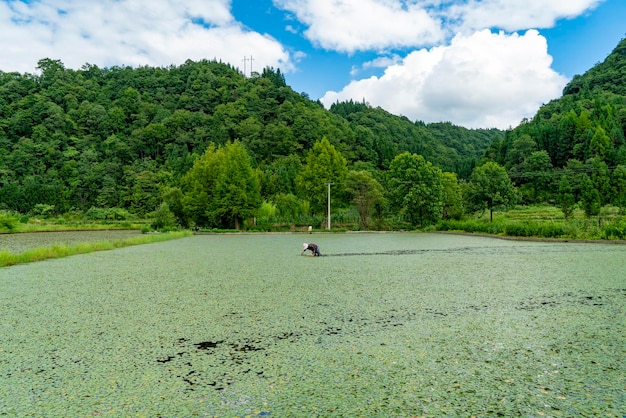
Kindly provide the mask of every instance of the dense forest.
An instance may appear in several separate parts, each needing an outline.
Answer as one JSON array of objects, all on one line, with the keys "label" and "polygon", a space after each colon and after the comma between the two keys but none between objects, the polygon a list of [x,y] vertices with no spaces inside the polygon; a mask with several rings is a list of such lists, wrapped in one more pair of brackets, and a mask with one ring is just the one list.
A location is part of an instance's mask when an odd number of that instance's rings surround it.
[{"label": "dense forest", "polygon": [[558,204],[566,214],[579,203],[592,216],[605,204],[626,207],[626,41],[622,41],[605,61],[569,82],[560,98],[541,107],[534,118],[509,131],[471,130],[445,123],[414,122],[360,102],[335,103],[329,109],[288,87],[281,72],[270,67],[247,78],[230,65],[206,60],[166,68],[126,67],[101,68],[86,63],[80,70],[66,69],[60,60],[40,59],[37,74],[0,73],[0,210],[33,215],[80,213],[92,216],[133,216],[162,218],[164,223],[185,226],[241,227],[246,219],[276,217],[293,222],[300,216],[324,215],[331,184],[334,207],[355,212],[364,228],[392,213],[417,226],[517,202]]},{"label": "dense forest", "polygon": [[[201,163],[207,152],[236,142],[244,147],[260,189],[258,201],[299,203],[303,211],[321,210],[307,183],[330,181],[343,182],[342,178],[325,179],[323,173],[309,173],[308,181],[298,181],[313,145],[325,137],[350,169],[366,170],[382,181],[381,172],[387,169],[396,155],[407,152],[421,155],[433,164],[466,177],[489,144],[504,135],[498,130],[470,130],[447,123],[428,125],[395,116],[364,103],[336,103],[330,110],[287,87],[281,71],[268,68],[247,78],[230,66],[214,61],[189,62],[167,68],[101,68],[87,64],[79,70],[67,69],[59,60],[43,59],[38,62],[38,74],[0,73],[0,209],[23,213],[85,211],[95,208],[120,208],[141,217],[157,209],[167,196],[187,195],[194,187],[186,176],[197,163]],[[192,221],[205,223],[214,218],[204,214],[181,220],[185,224]],[[342,202],[344,184],[338,184],[338,201]]]},{"label": "dense forest", "polygon": [[526,120],[513,130],[506,132],[504,139],[494,142],[486,154],[488,158],[504,166],[520,191],[521,201],[527,203],[546,202],[557,203],[564,190],[573,195],[574,201],[579,201],[585,193],[598,194],[595,212],[603,205],[612,204],[624,208],[626,187],[626,40],[624,38],[607,58],[584,74],[575,76],[564,89],[562,97],[542,106],[532,120]]}]

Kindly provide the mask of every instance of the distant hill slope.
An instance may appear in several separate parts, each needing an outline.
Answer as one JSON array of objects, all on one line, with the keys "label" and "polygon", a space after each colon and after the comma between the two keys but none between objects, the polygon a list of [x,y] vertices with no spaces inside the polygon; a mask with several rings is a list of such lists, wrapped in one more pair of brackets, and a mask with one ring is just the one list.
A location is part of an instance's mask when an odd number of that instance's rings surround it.
[{"label": "distant hill slope", "polygon": [[404,151],[418,152],[445,170],[468,174],[471,167],[493,140],[502,138],[502,131],[470,130],[445,123],[426,125],[362,104],[349,103],[337,104],[329,112],[321,104],[293,91],[286,83],[281,71],[268,68],[248,79],[232,67],[216,61],[188,61],[181,65],[164,68],[140,67],[122,67],[102,68],[87,64],[79,70],[67,69],[59,60],[41,59],[38,66],[40,75],[0,72],[0,209],[16,207],[26,211],[43,201],[60,209],[125,206],[133,207],[145,195],[154,196],[159,186],[177,183],[211,142],[220,145],[237,139],[245,145],[259,170],[277,164],[284,159],[303,159],[314,143],[325,135],[350,162],[374,169],[384,169],[394,156]]},{"label": "distant hill slope", "polygon": [[596,65],[584,74],[576,76],[564,89],[562,97],[542,106],[532,120],[524,122],[507,134],[503,141],[493,144],[486,155],[511,168],[518,164],[533,151],[543,150],[547,152],[554,167],[564,167],[571,159],[583,162],[595,157],[599,158],[611,167],[626,163],[626,39],[623,39],[603,62]]},{"label": "distant hill slope", "polygon": [[623,39],[603,62],[598,64],[582,75],[576,75],[568,85],[564,88],[563,95],[573,95],[577,94],[586,95],[596,90],[613,93],[617,95],[626,96],[626,39]]}]

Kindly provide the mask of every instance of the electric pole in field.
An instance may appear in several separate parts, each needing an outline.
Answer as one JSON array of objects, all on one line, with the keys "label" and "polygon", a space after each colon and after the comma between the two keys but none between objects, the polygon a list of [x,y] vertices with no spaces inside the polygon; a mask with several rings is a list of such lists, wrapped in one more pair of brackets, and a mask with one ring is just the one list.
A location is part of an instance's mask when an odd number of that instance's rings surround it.
[{"label": "electric pole in field", "polygon": [[331,219],[330,204],[331,198],[330,200],[330,195],[331,185],[335,183],[327,183],[328,190],[327,201],[327,229],[330,230],[331,228]]}]

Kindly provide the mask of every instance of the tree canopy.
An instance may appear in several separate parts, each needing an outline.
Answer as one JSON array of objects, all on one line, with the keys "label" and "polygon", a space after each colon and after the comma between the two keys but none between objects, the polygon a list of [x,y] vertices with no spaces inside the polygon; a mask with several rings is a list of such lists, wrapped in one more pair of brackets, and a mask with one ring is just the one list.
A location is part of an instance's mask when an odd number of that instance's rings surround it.
[{"label": "tree canopy", "polygon": [[[143,216],[159,208],[169,190],[183,187],[180,182],[210,146],[218,148],[237,141],[245,148],[260,183],[262,198],[269,201],[280,195],[309,196],[310,190],[297,190],[296,180],[315,144],[326,136],[349,168],[360,162],[377,171],[384,170],[397,154],[405,151],[422,152],[427,160],[459,172],[473,165],[492,141],[503,136],[501,131],[475,131],[446,124],[429,126],[393,115],[365,104],[338,103],[329,111],[305,95],[293,92],[278,69],[266,68],[248,79],[235,68],[214,60],[188,61],[181,65],[157,68],[147,66],[102,68],[88,63],[78,70],[66,68],[60,60],[45,58],[38,62],[39,75],[0,72],[0,208],[29,214],[39,204],[51,205],[55,214],[72,210],[86,211],[93,207],[120,207]],[[173,212],[181,201],[167,203]],[[312,208],[319,210],[320,203],[315,201]]]}]

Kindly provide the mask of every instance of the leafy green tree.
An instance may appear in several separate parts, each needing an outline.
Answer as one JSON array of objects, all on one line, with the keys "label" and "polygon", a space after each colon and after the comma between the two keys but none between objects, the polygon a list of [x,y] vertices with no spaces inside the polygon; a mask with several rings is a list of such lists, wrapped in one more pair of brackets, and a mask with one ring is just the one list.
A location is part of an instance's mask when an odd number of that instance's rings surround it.
[{"label": "leafy green tree", "polygon": [[588,160],[587,165],[590,166],[592,185],[599,192],[602,206],[610,202],[611,196],[613,195],[610,182],[610,174],[608,166],[600,157],[595,157]]},{"label": "leafy green tree", "polygon": [[169,229],[176,227],[176,217],[169,208],[169,206],[166,202],[162,202],[158,209],[154,213],[153,221],[151,225],[154,229],[159,230],[168,228]]},{"label": "leafy green tree", "polygon": [[266,166],[263,171],[262,182],[262,195],[267,198],[277,194],[295,194],[297,191],[296,181],[298,174],[302,168],[300,158],[296,155],[291,155],[286,157],[281,157]]},{"label": "leafy green tree", "polygon": [[140,215],[144,215],[157,209],[159,205],[160,196],[159,193],[159,183],[158,174],[152,171],[144,170],[133,176],[133,181],[128,198],[130,202],[130,205],[134,212]]},{"label": "leafy green tree", "polygon": [[342,155],[330,142],[325,136],[320,141],[316,142],[307,157],[306,163],[299,175],[296,182],[302,196],[309,201],[311,210],[315,213],[323,213],[327,205],[327,188],[328,183],[334,183],[334,194],[341,196],[345,185],[345,180],[348,171],[346,159]]},{"label": "leafy green tree", "polygon": [[573,193],[572,188],[570,184],[566,175],[562,175],[560,180],[558,192],[558,204],[562,211],[566,219],[570,219],[573,213],[575,201],[575,197]]},{"label": "leafy green tree", "polygon": [[613,202],[611,202],[620,208],[620,213],[623,214],[626,212],[626,166],[622,165],[618,165],[613,172],[612,179],[612,184],[615,191]]},{"label": "leafy green tree", "polygon": [[388,182],[389,200],[392,207],[408,217],[412,224],[422,226],[435,223],[441,219],[443,210],[443,190],[442,179],[443,175],[441,169],[428,162],[421,155],[405,152],[393,158],[388,173]]},{"label": "leafy green tree", "polygon": [[600,213],[601,203],[601,197],[599,192],[594,186],[592,181],[586,174],[583,178],[583,182],[581,196],[581,205],[585,214],[587,218],[591,218],[592,216],[596,216]]},{"label": "leafy green tree", "polygon": [[513,141],[511,148],[507,155],[507,167],[511,168],[521,166],[525,161],[532,153],[536,151],[537,147],[536,142],[527,134],[525,134]]},{"label": "leafy green tree", "polygon": [[251,165],[251,160],[244,146],[236,141],[218,149],[218,155],[220,159],[220,170],[215,185],[214,197],[209,203],[208,212],[209,218],[215,223],[225,226],[233,226],[237,229],[241,228],[243,220],[252,217],[262,203],[258,179]]},{"label": "leafy green tree", "polygon": [[303,214],[303,210],[302,203],[295,195],[291,194],[286,194],[280,193],[275,195],[274,195],[272,199],[276,207],[278,215],[283,219],[290,222],[294,221],[297,216]]},{"label": "leafy green tree", "polygon": [[532,152],[525,162],[525,168],[527,171],[528,179],[528,183],[532,189],[532,201],[537,202],[547,201],[552,194],[551,185],[551,178],[553,166],[546,150]]},{"label": "leafy green tree", "polygon": [[189,220],[185,213],[183,205],[183,195],[180,187],[165,187],[162,192],[163,196],[163,202],[167,204],[169,209],[176,218],[176,222],[183,227],[189,227]]},{"label": "leafy green tree", "polygon": [[595,130],[595,132],[590,142],[590,152],[591,156],[596,157],[603,159],[607,156],[610,150],[611,146],[611,140],[602,126],[598,126]]},{"label": "leafy green tree", "polygon": [[464,213],[463,198],[461,187],[455,173],[448,172],[444,172],[442,177],[443,197],[443,213],[442,215],[443,219],[460,219]]},{"label": "leafy green tree", "polygon": [[474,169],[471,175],[468,191],[468,200],[475,209],[488,209],[490,213],[490,220],[493,221],[493,207],[501,205],[509,206],[515,202],[516,196],[514,187],[504,167],[494,162],[488,162]]},{"label": "leafy green tree", "polygon": [[347,191],[352,197],[352,202],[357,206],[357,210],[359,214],[361,225],[367,230],[369,226],[369,219],[376,205],[382,205],[384,202],[384,189],[376,179],[372,175],[369,171],[362,170],[360,171],[349,171],[346,179],[347,187]]},{"label": "leafy green tree", "polygon": [[214,197],[217,179],[221,169],[221,162],[216,150],[215,144],[210,144],[203,155],[195,161],[194,165],[185,176],[181,179],[181,189],[183,192],[182,205],[185,216],[189,221],[196,226],[208,226],[209,222],[207,211],[209,204]]}]

